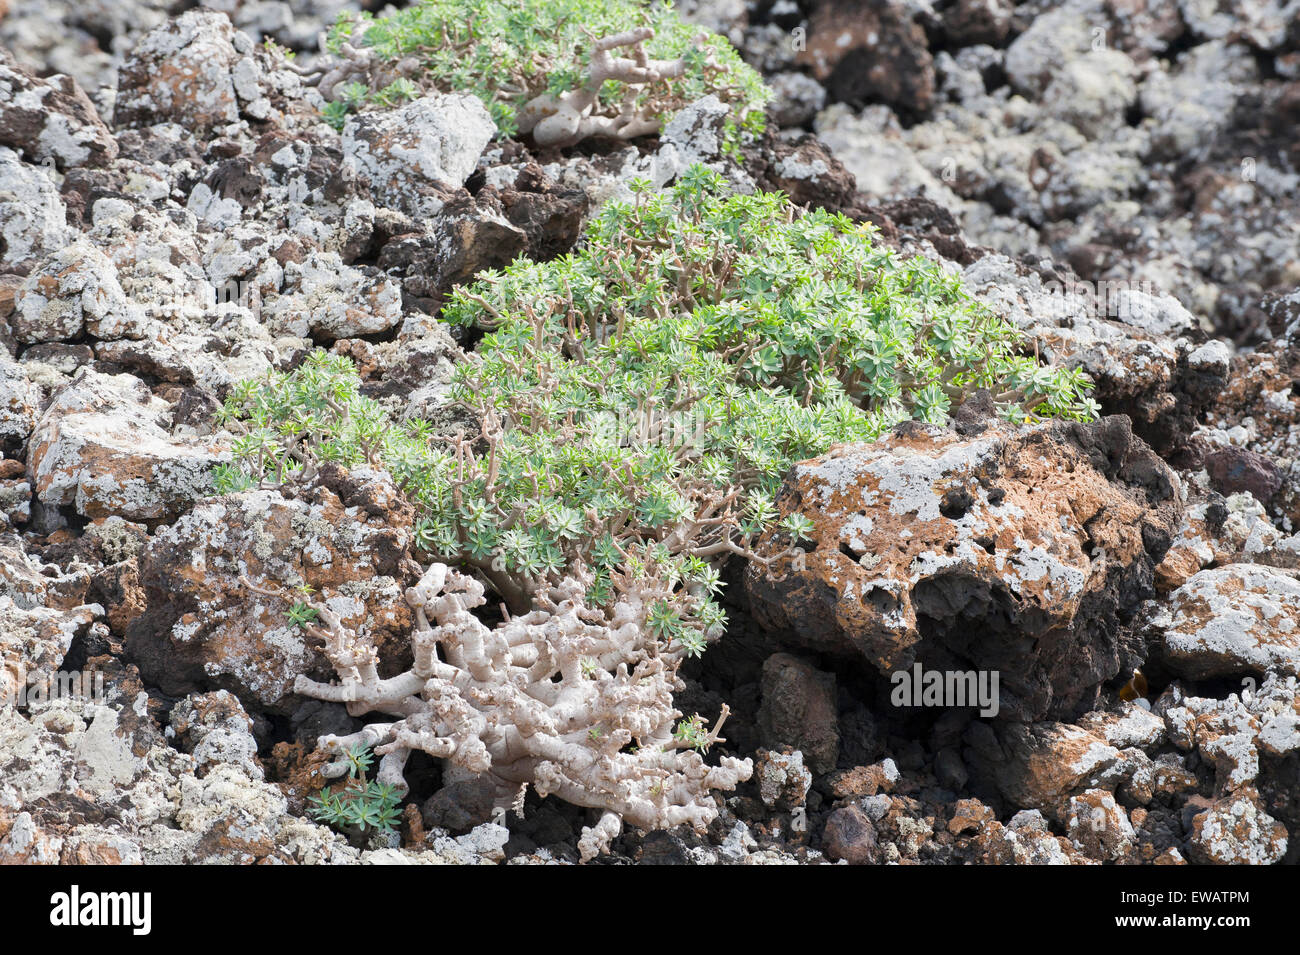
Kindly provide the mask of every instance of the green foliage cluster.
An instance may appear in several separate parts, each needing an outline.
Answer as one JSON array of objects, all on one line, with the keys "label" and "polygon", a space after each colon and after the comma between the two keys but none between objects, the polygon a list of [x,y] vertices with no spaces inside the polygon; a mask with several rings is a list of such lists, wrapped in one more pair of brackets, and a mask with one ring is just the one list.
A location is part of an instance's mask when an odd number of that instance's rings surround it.
[{"label": "green foliage cluster", "polygon": [[[635,202],[609,204],[589,226],[581,250],[545,264],[521,260],[455,292],[444,310],[445,320],[487,331],[452,383],[452,397],[482,422],[482,433],[439,442],[424,421],[395,422],[360,392],[356,371],[345,359],[317,352],[295,371],[236,388],[224,408],[226,420],[247,422],[232,463],[217,476],[219,491],[301,477],[322,460],[387,467],[418,507],[417,537],[426,555],[479,570],[513,606],[526,610],[538,588],[579,566],[591,573],[590,601],[605,606],[626,575],[667,579],[675,596],[648,607],[647,624],[664,639],[697,653],[722,621],[718,565],[733,553],[751,556],[756,538],[775,525],[775,494],[793,462],[823,453],[835,442],[873,439],[907,417],[939,423],[974,388],[989,388],[1002,415],[1011,420],[1091,417],[1096,410],[1080,372],[1044,366],[1022,350],[1016,329],[973,300],[956,280],[925,259],[903,260],[872,241],[873,229],[823,211],[799,213],[780,195],[721,195],[718,175],[697,165],[668,193],[652,194],[639,182]],[[793,547],[810,529],[797,513],[775,530]]]},{"label": "green foliage cluster", "polygon": [[319,611],[305,602],[297,601],[289,608],[287,615],[290,624],[304,630],[315,621],[319,615]]},{"label": "green foliage cluster", "polygon": [[362,833],[372,830],[384,832],[394,831],[400,818],[398,807],[401,798],[394,786],[365,780],[365,773],[373,763],[373,756],[368,747],[356,746],[344,751],[343,757],[348,767],[348,778],[336,787],[327,787],[309,800],[311,815],[318,820],[341,830]]},{"label": "green foliage cluster", "polygon": [[[327,36],[327,49],[334,52],[364,30],[359,42],[387,62],[415,55],[424,67],[422,80],[445,92],[469,92],[481,98],[504,137],[516,133],[519,110],[530,100],[542,94],[560,95],[580,87],[586,79],[593,40],[647,26],[656,32],[644,47],[650,59],[686,59],[686,73],[639,87],[635,106],[667,118],[679,108],[709,93],[736,107],[729,139],[734,147],[741,129],[760,132],[764,123],[763,107],[770,95],[759,74],[747,65],[725,39],[682,21],[671,3],[636,0],[421,0],[386,17],[342,14]],[[378,91],[356,80],[340,91],[341,97],[327,107],[326,117],[340,129],[348,112],[367,106],[390,106],[420,95],[419,83],[401,76]],[[600,103],[615,113],[623,100],[625,84],[609,79],[600,90]]]}]

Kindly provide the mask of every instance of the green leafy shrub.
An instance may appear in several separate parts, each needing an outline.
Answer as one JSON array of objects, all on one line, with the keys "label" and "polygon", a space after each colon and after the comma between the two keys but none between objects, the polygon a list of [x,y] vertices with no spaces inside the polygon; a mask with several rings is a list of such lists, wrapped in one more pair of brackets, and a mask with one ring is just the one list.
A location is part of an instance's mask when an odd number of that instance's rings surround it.
[{"label": "green leafy shrub", "polygon": [[343,752],[348,774],[344,782],[334,787],[326,787],[317,795],[309,799],[310,812],[314,818],[338,829],[363,834],[370,830],[385,832],[395,831],[400,815],[398,808],[401,796],[393,785],[366,780],[365,772],[373,763],[373,754],[365,746],[355,746]]},{"label": "green leafy shrub", "polygon": [[317,609],[302,601],[297,601],[289,608],[288,618],[291,625],[305,629],[316,619],[319,613]]},{"label": "green leafy shrub", "polygon": [[[427,556],[477,570],[519,611],[526,611],[536,590],[580,564],[594,572],[590,601],[605,605],[627,575],[670,580],[675,596],[647,608],[647,624],[667,642],[678,641],[697,653],[724,620],[716,602],[720,563],[733,554],[753,557],[750,544],[775,521],[774,496],[791,465],[844,441],[871,440],[907,417],[939,423],[974,388],[989,388],[1003,417],[1019,421],[1048,417],[1089,418],[1096,412],[1080,372],[1043,366],[1023,353],[1016,329],[972,299],[956,280],[925,259],[903,260],[872,242],[873,229],[823,211],[800,213],[778,194],[720,196],[718,174],[694,166],[668,194],[649,195],[639,183],[635,203],[611,203],[589,226],[581,250],[545,264],[522,260],[454,293],[443,318],[487,332],[454,379],[451,395],[481,422],[481,433],[438,442],[424,421],[392,422],[377,404],[359,395],[357,373],[345,359],[316,353],[297,370],[236,388],[223,411],[227,420],[247,422],[232,464],[218,476],[219,489],[308,478],[321,460],[386,467],[418,507],[417,537]],[[781,526],[793,548],[809,528],[797,514]]]},{"label": "green leafy shrub", "polygon": [[[515,135],[527,106],[579,93],[593,79],[592,61],[602,40],[639,31],[654,31],[648,39],[623,45],[630,64],[644,54],[650,67],[680,61],[680,75],[666,75],[647,83],[597,77],[594,100],[585,110],[610,122],[634,116],[651,120],[656,128],[681,107],[709,93],[736,107],[727,142],[734,150],[740,130],[761,131],[764,120],[763,107],[770,95],[759,76],[724,39],[681,21],[670,3],[633,0],[422,0],[385,18],[342,14],[328,35],[327,48],[337,54],[351,45],[374,62],[354,80],[331,86],[326,118],[340,128],[349,110],[390,106],[418,96],[421,88],[473,93],[485,103],[503,136]],[[626,127],[629,135],[644,132],[639,122]]]}]

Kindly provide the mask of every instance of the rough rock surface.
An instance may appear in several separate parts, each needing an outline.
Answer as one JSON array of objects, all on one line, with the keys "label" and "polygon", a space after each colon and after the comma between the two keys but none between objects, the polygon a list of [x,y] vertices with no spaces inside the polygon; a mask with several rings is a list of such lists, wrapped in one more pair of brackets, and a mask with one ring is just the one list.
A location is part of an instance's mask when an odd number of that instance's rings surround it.
[{"label": "rough rock surface", "polygon": [[195,757],[166,745],[160,733],[140,717],[143,692],[135,699],[96,705],[73,699],[40,704],[25,717],[9,707],[0,712],[0,858],[6,864],[167,864],[190,863],[249,864],[261,862],[317,864],[361,863],[472,864],[499,860],[499,849],[484,856],[485,840],[456,842],[435,831],[424,845],[411,848],[355,848],[341,834],[289,813],[281,790],[231,763],[212,764],[204,774]]},{"label": "rough rock surface", "polygon": [[361,179],[367,182],[375,199],[418,219],[435,216],[442,208],[436,187],[461,187],[475,168],[480,155],[497,130],[481,101],[469,94],[431,94],[389,112],[362,113],[344,127],[342,144],[344,161],[352,165]]},{"label": "rough rock surface", "polygon": [[812,774],[804,765],[803,754],[798,750],[787,747],[779,751],[760,750],[753,777],[757,780],[760,798],[765,806],[787,812],[803,805],[812,783]]},{"label": "rough rock surface", "polygon": [[813,77],[825,86],[834,100],[853,102],[882,102],[911,113],[924,114],[931,108],[935,90],[934,66],[922,28],[909,15],[904,4],[889,0],[872,0],[866,4],[831,0],[819,0],[807,26],[807,42],[794,61],[811,68]]},{"label": "rough rock surface", "polygon": [[875,831],[870,818],[855,806],[848,806],[836,810],[828,817],[823,835],[824,849],[828,857],[834,860],[843,860],[851,864],[869,864],[877,861],[877,849]]},{"label": "rough rock surface", "polygon": [[93,105],[75,79],[64,74],[40,79],[14,62],[12,54],[0,47],[0,144],[27,153],[27,158],[44,163],[48,162],[63,170],[82,165],[98,165],[116,158],[119,146]]},{"label": "rough rock surface", "polygon": [[836,768],[839,750],[835,674],[819,671],[804,661],[787,654],[775,654],[763,664],[762,700],[759,715],[759,725],[764,744],[771,748],[789,746],[801,751],[810,768],[820,775]]},{"label": "rough rock surface", "polygon": [[329,339],[348,338],[388,331],[402,322],[402,299],[399,285],[373,268],[363,270],[344,265],[337,253],[312,251],[300,262],[288,262],[283,271],[283,283],[278,296],[264,307],[264,314],[272,327],[302,338],[315,335]]},{"label": "rough rock surface", "polygon": [[0,351],[0,447],[7,446],[13,447],[22,444],[30,434],[35,424],[40,398],[39,391],[26,375],[22,367]]},{"label": "rough rock surface", "polygon": [[34,685],[55,675],[74,638],[104,612],[99,605],[88,605],[67,609],[20,603],[10,596],[0,595],[0,660],[4,661],[0,673],[0,700],[7,709]]},{"label": "rough rock surface", "polygon": [[0,264],[7,270],[29,270],[35,258],[46,252],[59,250],[72,237],[66,222],[66,208],[53,181],[42,168],[22,163],[14,149],[0,145]]},{"label": "rough rock surface", "polygon": [[1285,854],[1289,843],[1285,827],[1260,809],[1257,798],[1239,792],[1217,801],[1209,808],[1195,817],[1192,844],[1194,861],[1216,864],[1256,865],[1277,863]]},{"label": "rough rock surface", "polygon": [[145,383],[129,375],[105,375],[83,368],[43,411],[30,439],[27,468],[35,495],[47,507],[69,506],[86,518],[117,516],[135,520],[157,520],[173,516],[211,491],[211,470],[222,458],[220,448],[173,440],[166,427],[171,407],[151,394]]},{"label": "rough rock surface", "polygon": [[1156,570],[1158,589],[1164,592],[1175,590],[1186,582],[1203,567],[1244,562],[1286,568],[1300,566],[1300,537],[1283,535],[1268,518],[1266,510],[1252,494],[1241,492],[1225,497],[1213,493],[1190,501],[1174,543]]},{"label": "rough rock surface", "polygon": [[143,338],[144,312],[127,298],[118,280],[117,271],[111,260],[88,240],[80,239],[52,254],[33,271],[16,291],[10,325],[17,342],[30,344],[74,339],[86,333],[102,338]]},{"label": "rough rock surface", "polygon": [[[1222,5],[1069,0],[1041,8],[1005,3],[957,3],[929,13],[911,4],[891,4],[903,20],[912,15],[943,41],[933,58],[933,102],[917,123],[914,98],[896,98],[887,87],[867,102],[827,80],[828,104],[809,124],[848,167],[871,203],[924,195],[954,211],[972,243],[1037,263],[1049,257],[1093,287],[1112,284],[1172,294],[1199,318],[1210,319],[1230,334],[1249,334],[1258,327],[1260,298],[1293,289],[1296,283],[1295,189],[1300,151],[1277,132],[1294,126],[1299,79],[1294,36],[1277,26],[1288,14],[1273,4]],[[852,31],[812,32],[826,9],[849,4],[818,4],[802,25],[810,29],[805,57],[821,57],[842,38],[845,54],[855,47]],[[876,58],[918,63],[907,41],[897,40]],[[920,81],[927,71],[918,67],[890,71],[891,85]],[[879,15],[875,4],[855,17],[863,28]],[[854,78],[870,83],[870,62]]]},{"label": "rough rock surface", "polygon": [[1227,566],[1200,570],[1172,593],[1151,624],[1151,635],[1166,666],[1181,676],[1196,679],[1272,671],[1300,676],[1300,584],[1296,572],[1249,563],[1234,563]]},{"label": "rough rock surface", "polygon": [[1230,350],[1222,341],[1201,344],[1194,318],[1171,296],[1134,289],[1121,282],[1114,286],[1077,283],[1050,269],[1042,274],[1019,266],[1005,255],[986,255],[967,265],[961,273],[977,296],[1022,329],[1045,358],[1084,370],[1096,385],[1095,397],[1106,413],[1129,415],[1136,433],[1161,454],[1185,445],[1199,416],[1228,383]]},{"label": "rough rock surface", "polygon": [[156,29],[139,43],[121,68],[114,120],[120,126],[173,122],[202,135],[239,120],[242,109],[256,111],[260,94],[251,38],[237,32],[227,17],[215,11],[192,10]]},{"label": "rough rock surface", "polygon": [[1091,425],[1047,425],[1016,432],[993,427],[971,437],[928,426],[906,426],[872,445],[847,445],[796,466],[778,502],[783,514],[797,509],[813,521],[815,548],[780,562],[769,572],[751,571],[746,581],[758,615],[802,645],[855,658],[887,675],[921,662],[927,669],[1000,670],[1002,714],[1021,719],[1078,714],[1095,702],[1100,684],[1116,676],[1125,657],[1118,626],[1151,587],[1154,569],[1172,540],[1181,511],[1174,473],[1129,431],[1127,420],[1113,417]]},{"label": "rough rock surface", "polygon": [[[331,671],[316,641],[288,619],[288,609],[302,598],[298,588],[311,587],[312,599],[326,605],[348,625],[374,634],[385,658],[400,663],[411,625],[410,611],[401,595],[412,579],[408,551],[411,544],[410,513],[396,503],[395,491],[386,475],[377,472],[318,485],[304,500],[287,499],[277,491],[252,490],[199,505],[167,529],[154,536],[138,560],[148,610],[129,627],[127,647],[146,678],[174,695],[219,687],[260,708],[292,709],[292,684],[300,673],[326,679]],[[279,594],[270,597],[250,589],[249,585]]]}]

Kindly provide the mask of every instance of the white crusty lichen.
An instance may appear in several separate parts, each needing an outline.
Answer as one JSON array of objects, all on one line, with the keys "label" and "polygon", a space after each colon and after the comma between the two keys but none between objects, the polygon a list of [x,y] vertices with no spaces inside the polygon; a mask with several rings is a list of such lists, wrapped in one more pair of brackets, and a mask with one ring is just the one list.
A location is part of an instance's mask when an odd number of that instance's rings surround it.
[{"label": "white crusty lichen", "polygon": [[607,611],[587,605],[581,570],[538,595],[533,610],[490,629],[471,612],[486,603],[482,583],[438,562],[405,594],[415,613],[412,669],[392,678],[379,678],[377,651],[366,639],[346,630],[328,608],[317,608],[322,626],[309,628],[321,638],[340,682],[330,686],[299,675],[295,691],[317,699],[345,703],[354,717],[378,711],[397,719],[369,725],[350,737],[325,736],[319,742],[324,750],[337,753],[356,745],[372,746],[381,759],[377,781],[406,790],[402,770],[410,753],[419,750],[489,779],[496,785],[498,806],[521,809],[526,788],[605,812],[597,825],[585,828],[578,846],[584,862],[605,851],[624,823],[647,830],[689,825],[700,832],[718,816],[712,790],[731,790],[752,776],[751,760],[724,756],[712,767],[699,754],[718,742],[727,707],[711,731],[704,731],[698,718],[677,723],[682,715],[673,706],[673,691],[683,687],[677,672],[685,650],[665,648],[646,620],[652,604],[663,597],[663,585],[651,579],[620,581],[619,595]]}]

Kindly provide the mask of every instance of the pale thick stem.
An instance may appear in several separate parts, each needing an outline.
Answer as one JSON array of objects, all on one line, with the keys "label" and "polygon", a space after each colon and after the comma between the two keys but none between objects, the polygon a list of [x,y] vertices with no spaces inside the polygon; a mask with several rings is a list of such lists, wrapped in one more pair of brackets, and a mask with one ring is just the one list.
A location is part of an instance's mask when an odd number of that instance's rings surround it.
[{"label": "pale thick stem", "polygon": [[[701,829],[717,815],[711,789],[732,789],[752,773],[751,762],[723,756],[718,766],[706,766],[699,753],[680,749],[673,728],[681,715],[673,706],[673,692],[678,687],[677,654],[665,652],[646,624],[647,608],[667,591],[656,578],[619,579],[619,597],[607,614],[584,604],[590,576],[566,578],[542,589],[532,610],[489,629],[471,612],[485,604],[484,584],[443,565],[435,565],[406,593],[415,613],[416,665],[410,672],[385,680],[358,677],[374,661],[371,648],[329,621],[325,634],[343,685],[329,686],[301,677],[295,686],[306,695],[349,703],[349,710],[397,710],[397,722],[372,725],[348,738],[322,740],[323,746],[373,745],[380,758],[379,779],[402,789],[401,773],[410,752],[420,750],[490,780],[502,806],[516,798],[524,784],[579,805],[606,811],[600,822],[582,834],[584,859],[606,850],[624,823],[648,829],[688,824]],[[723,742],[720,732],[729,712],[726,708],[705,739],[705,748]]]}]

